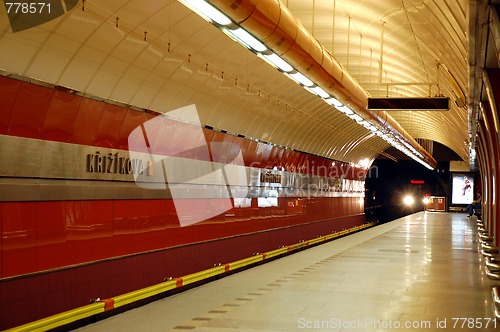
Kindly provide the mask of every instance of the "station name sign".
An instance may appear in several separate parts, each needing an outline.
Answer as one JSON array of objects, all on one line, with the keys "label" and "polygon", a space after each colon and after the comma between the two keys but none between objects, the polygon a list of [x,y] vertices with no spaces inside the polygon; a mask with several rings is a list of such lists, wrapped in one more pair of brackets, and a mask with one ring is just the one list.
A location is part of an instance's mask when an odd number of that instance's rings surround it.
[{"label": "station name sign", "polygon": [[114,153],[102,154],[98,150],[95,153],[87,154],[86,161],[86,171],[92,173],[122,174],[127,175],[129,174],[153,176],[154,172],[153,162],[150,160],[146,160],[128,157],[120,155],[118,152]]}]

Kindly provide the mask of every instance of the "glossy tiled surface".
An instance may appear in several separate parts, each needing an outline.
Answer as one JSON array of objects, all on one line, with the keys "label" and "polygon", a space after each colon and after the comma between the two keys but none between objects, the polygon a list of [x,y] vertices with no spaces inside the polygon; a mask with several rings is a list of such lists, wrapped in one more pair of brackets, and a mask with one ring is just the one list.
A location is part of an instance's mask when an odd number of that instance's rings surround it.
[{"label": "glossy tiled surface", "polygon": [[422,212],[339,239],[147,305],[83,328],[82,331],[134,331],[138,330],[157,331],[298,331],[302,330],[347,331],[390,331],[403,330],[406,325],[421,331],[500,331],[500,322],[492,321],[491,287],[499,284],[485,277],[477,249],[475,220],[469,221],[464,214],[438,213],[426,213]]}]

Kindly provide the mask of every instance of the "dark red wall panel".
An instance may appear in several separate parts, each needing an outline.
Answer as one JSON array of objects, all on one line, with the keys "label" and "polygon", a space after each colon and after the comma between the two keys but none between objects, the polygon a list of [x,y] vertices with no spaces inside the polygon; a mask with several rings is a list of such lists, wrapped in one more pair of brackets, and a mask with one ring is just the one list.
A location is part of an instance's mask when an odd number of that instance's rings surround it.
[{"label": "dark red wall panel", "polygon": [[53,202],[46,202],[28,203],[31,204],[36,204],[37,216],[37,227],[36,231],[37,237],[37,243],[36,247],[37,255],[37,270],[42,271],[65,266],[77,256],[81,253],[69,253],[66,249],[66,227],[64,217],[65,212],[64,209],[65,202],[59,201]]},{"label": "dark red wall panel", "polygon": [[106,103],[84,98],[79,105],[78,113],[76,117],[74,125],[72,129],[72,134],[70,139],[70,143],[94,146],[96,143],[96,139],[98,128],[98,126],[103,115],[103,111]]},{"label": "dark red wall panel", "polygon": [[[4,234],[5,234],[3,230],[4,228],[4,215],[5,211],[4,207],[1,203],[0,206],[0,276],[3,275],[3,270],[4,260],[3,256],[4,252],[4,243],[3,245],[4,239]],[[11,219],[15,220],[15,217]],[[12,263],[8,264],[11,265]]]},{"label": "dark red wall panel", "polygon": [[2,243],[3,247],[1,253],[2,277],[30,273],[37,270],[37,262],[36,258],[37,254],[37,218],[36,203],[6,202],[0,204],[2,213],[1,217]]},{"label": "dark red wall panel", "polygon": [[251,140],[247,140],[246,146],[242,146],[243,152],[243,156],[245,163],[246,166],[253,167],[259,167],[260,163],[257,159],[257,151],[259,144],[258,142]]},{"label": "dark red wall panel", "polygon": [[115,200],[112,207],[113,211],[113,235],[112,239],[113,247],[113,256],[119,256],[133,253],[132,242],[133,238],[132,234],[133,226],[133,207],[128,200]]},{"label": "dark red wall panel", "polygon": [[174,146],[170,145],[162,144],[162,142],[169,141],[175,134],[176,127],[177,127],[175,122],[167,118],[163,117],[160,122],[155,118],[152,119],[145,123],[145,131],[149,140],[151,148],[151,153],[160,155],[164,155],[169,156],[175,154]]},{"label": "dark red wall panel", "polygon": [[18,80],[10,79],[0,79],[0,134],[6,134],[9,126],[10,121],[19,90],[22,84],[22,82]]},{"label": "dark red wall panel", "polygon": [[69,142],[74,126],[79,106],[82,100],[82,98],[72,94],[56,90],[53,95],[47,109],[47,113],[41,130],[40,138],[48,140],[64,142]]},{"label": "dark red wall panel", "polygon": [[[0,203],[2,210],[2,278],[48,270],[66,266],[133,254],[175,246],[268,230],[276,229],[335,218],[343,218],[361,213],[360,198],[334,198],[313,197],[309,198],[280,198],[278,207],[257,208],[257,199],[252,199],[252,207],[244,208],[236,208],[204,221],[185,227],[180,227],[172,200],[124,200],[9,202]],[[206,199],[190,199],[188,204],[199,207],[207,203],[214,204]]]},{"label": "dark red wall panel", "polygon": [[125,150],[128,149],[128,139],[131,132],[138,127],[148,120],[148,117],[146,113],[128,109],[126,112],[125,117],[122,123],[122,125],[118,134],[116,144],[116,148]]},{"label": "dark red wall panel", "polygon": [[98,129],[96,134],[96,138],[95,145],[97,146],[111,148],[117,148],[117,143],[119,136],[120,130],[123,124],[126,113],[123,108],[116,105],[106,104],[103,111],[102,116],[98,125]]},{"label": "dark red wall panel", "polygon": [[113,223],[108,222],[113,219],[112,201],[105,201],[93,201],[89,208],[89,217],[91,224],[90,243],[91,241],[91,260],[94,261],[113,256],[113,243],[112,239],[113,233]]},{"label": "dark red wall panel", "polygon": [[21,136],[33,138],[39,138],[45,121],[47,112],[54,90],[48,89],[44,87],[23,82],[20,88],[14,105],[12,111],[7,132],[8,135]]},{"label": "dark red wall panel", "polygon": [[91,261],[93,260],[92,249],[93,241],[92,230],[93,222],[91,218],[91,201],[64,201],[62,206],[63,212],[63,218],[65,223],[66,243],[65,247],[69,257],[68,258],[67,264],[77,264]]}]

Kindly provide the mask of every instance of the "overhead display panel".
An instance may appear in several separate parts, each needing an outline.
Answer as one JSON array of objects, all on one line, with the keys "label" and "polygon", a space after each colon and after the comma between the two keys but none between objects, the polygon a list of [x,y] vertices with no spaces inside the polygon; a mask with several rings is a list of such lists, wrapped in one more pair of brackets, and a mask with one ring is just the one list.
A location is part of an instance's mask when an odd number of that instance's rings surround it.
[{"label": "overhead display panel", "polygon": [[411,110],[420,111],[448,111],[450,108],[449,97],[429,97],[427,98],[368,98],[368,109],[370,110],[405,111]]}]

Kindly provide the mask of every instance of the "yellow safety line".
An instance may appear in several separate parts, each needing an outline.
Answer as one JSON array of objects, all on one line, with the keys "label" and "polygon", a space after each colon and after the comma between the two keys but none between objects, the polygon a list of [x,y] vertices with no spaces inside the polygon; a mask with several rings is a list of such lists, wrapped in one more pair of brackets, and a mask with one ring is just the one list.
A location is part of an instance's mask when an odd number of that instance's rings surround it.
[{"label": "yellow safety line", "polygon": [[4,332],[19,331],[45,331],[71,323],[80,319],[86,318],[96,314],[104,312],[104,303],[99,302],[76,308],[71,310],[29,323],[10,329]]},{"label": "yellow safety line", "polygon": [[281,255],[287,253],[288,249],[285,247],[281,247],[281,248],[267,252],[265,253],[266,259],[267,259]]},{"label": "yellow safety line", "polygon": [[203,280],[223,273],[226,272],[225,268],[226,267],[222,265],[213,268],[194,273],[181,277],[182,281],[182,286]]},{"label": "yellow safety line", "polygon": [[257,255],[253,256],[233,262],[232,262],[228,264],[230,270],[235,270],[239,268],[247,266],[263,260],[263,258],[262,254]]},{"label": "yellow safety line", "polygon": [[114,297],[114,308],[118,307],[132,303],[149,297],[154,296],[159,294],[177,288],[176,280],[169,280],[169,281],[158,284],[127,293]]},{"label": "yellow safety line", "polygon": [[[5,332],[38,331],[44,331],[63,326],[81,319],[87,318],[100,313],[163,293],[173,289],[197,282],[234,270],[274,257],[293,251],[319,243],[366,228],[373,226],[375,223],[369,223],[323,236],[320,236],[314,239],[303,241],[274,250],[268,252],[255,254],[254,256],[246,258],[226,264],[222,264],[209,269],[187,275],[179,278],[175,278],[161,283],[120,295],[91,304],[57,314],[4,331]],[[106,303],[110,306],[106,308]]]}]

